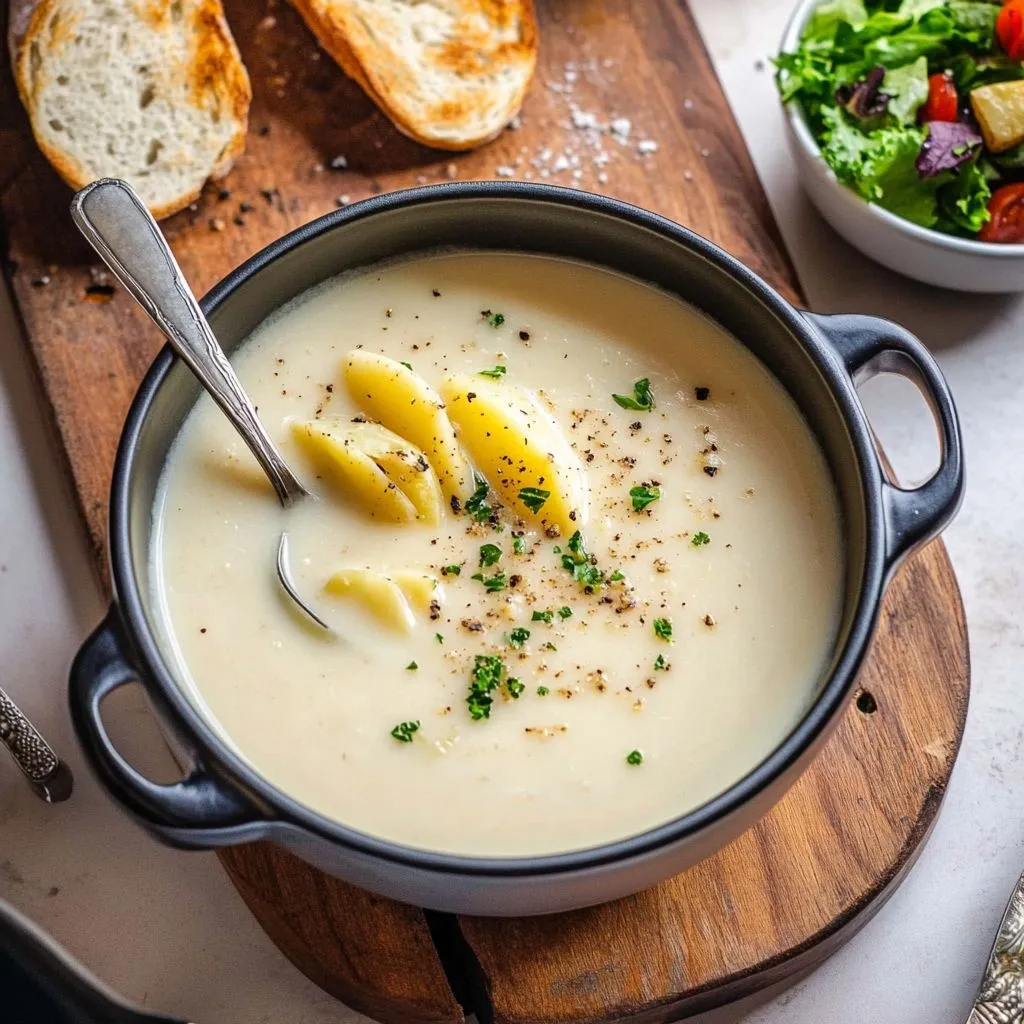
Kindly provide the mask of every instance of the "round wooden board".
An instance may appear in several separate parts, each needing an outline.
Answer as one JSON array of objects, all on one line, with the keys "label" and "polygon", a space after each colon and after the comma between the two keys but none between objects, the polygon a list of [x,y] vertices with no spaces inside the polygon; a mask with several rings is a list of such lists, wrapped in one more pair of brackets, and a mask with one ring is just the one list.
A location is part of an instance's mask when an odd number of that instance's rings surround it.
[{"label": "round wooden board", "polygon": [[873,649],[845,716],[815,762],[768,816],[718,854],[652,890],[601,907],[543,918],[515,919],[458,918],[420,911],[371,896],[316,871],[283,851],[265,845],[222,853],[223,864],[262,926],[298,968],[335,996],[386,1024],[462,1021],[471,1010],[484,1022],[511,1024],[675,1021],[801,975],[835,951],[879,909],[917,858],[934,824],[962,737],[969,695],[969,659],[966,626],[959,591],[943,545],[937,541],[913,558],[891,584]]}]

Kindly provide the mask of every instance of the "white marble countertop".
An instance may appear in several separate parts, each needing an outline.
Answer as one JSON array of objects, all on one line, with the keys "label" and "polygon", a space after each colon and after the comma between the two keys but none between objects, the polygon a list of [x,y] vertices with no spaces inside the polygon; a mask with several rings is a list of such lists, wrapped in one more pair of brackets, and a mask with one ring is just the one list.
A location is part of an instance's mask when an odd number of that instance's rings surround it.
[{"label": "white marble countertop", "polygon": [[[764,59],[772,51],[793,0],[692,0],[812,306],[823,311],[852,310],[890,315],[915,331],[937,354],[957,396],[966,437],[969,476],[968,501],[947,537],[966,603],[972,640],[973,695],[965,741],[940,820],[920,862],[888,905],[851,943],[812,976],[761,1007],[730,1008],[704,1020],[709,1024],[957,1024],[966,1018],[1004,904],[1024,862],[1024,703],[1018,683],[1024,639],[1024,480],[1011,467],[1024,437],[1024,299],[964,297],[920,287],[875,268],[829,232],[798,192],[782,141],[779,112]],[[208,1024],[347,1024],[363,1019],[317,990],[280,955],[256,925],[211,855],[177,853],[158,846],[115,810],[88,776],[72,738],[63,696],[68,665],[80,641],[101,616],[101,600],[89,571],[83,533],[6,295],[0,294],[0,644],[4,656],[1,682],[69,759],[78,777],[74,800],[52,809],[37,801],[9,764],[0,759],[0,896],[25,911],[117,990],[141,1004]],[[871,385],[865,400],[899,470],[923,476],[935,454],[924,410],[907,387]],[[138,698],[119,695],[111,729],[144,766],[169,771],[147,713]]]}]

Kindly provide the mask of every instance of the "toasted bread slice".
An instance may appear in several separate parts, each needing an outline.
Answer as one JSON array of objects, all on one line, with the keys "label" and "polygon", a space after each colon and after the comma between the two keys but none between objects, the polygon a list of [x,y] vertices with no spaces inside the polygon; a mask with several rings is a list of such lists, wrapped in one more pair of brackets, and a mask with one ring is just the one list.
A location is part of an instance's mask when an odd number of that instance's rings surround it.
[{"label": "toasted bread slice", "polygon": [[313,32],[349,76],[356,80],[401,131],[425,145],[448,150],[467,150],[495,138],[519,111],[536,65],[538,36],[533,0],[291,0]]},{"label": "toasted bread slice", "polygon": [[157,218],[166,217],[195,201],[205,181],[224,176],[244,147],[251,93],[248,76],[217,0],[16,0],[11,17],[11,48],[16,82],[38,145],[66,182],[75,190],[102,176],[128,179]]}]

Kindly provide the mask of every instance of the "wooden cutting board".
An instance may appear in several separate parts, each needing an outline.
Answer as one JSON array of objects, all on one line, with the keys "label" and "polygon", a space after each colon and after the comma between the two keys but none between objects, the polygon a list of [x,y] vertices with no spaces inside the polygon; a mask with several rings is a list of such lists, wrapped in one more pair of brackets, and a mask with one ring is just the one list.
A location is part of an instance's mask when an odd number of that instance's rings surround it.
[{"label": "wooden cutting board", "polygon": [[[465,1012],[505,1024],[623,1021],[644,1024],[674,1020],[798,975],[828,956],[878,909],[916,858],[934,822],[961,738],[969,691],[966,631],[957,587],[942,545],[934,544],[910,563],[891,588],[874,651],[840,727],[811,769],[768,817],[718,855],[653,890],[599,908],[541,919],[501,921],[425,913],[354,889],[267,845],[226,851],[221,860],[253,913],[285,954],[322,987],[375,1018],[396,1024],[463,1021]],[[684,2],[663,0],[541,0],[542,60],[520,124],[483,151],[458,157],[428,151],[399,135],[318,47],[290,7],[272,0],[226,0],[227,13],[252,77],[255,95],[247,151],[227,180],[163,226],[189,278],[200,293],[269,240],[337,206],[383,191],[441,180],[510,177],[556,182],[611,194],[668,215],[716,241],[795,300],[798,289],[743,143]],[[0,221],[7,270],[102,576],[105,572],[105,514],[112,461],[126,408],[161,340],[78,238],[66,213],[70,194],[36,151],[5,65],[0,82]]]}]

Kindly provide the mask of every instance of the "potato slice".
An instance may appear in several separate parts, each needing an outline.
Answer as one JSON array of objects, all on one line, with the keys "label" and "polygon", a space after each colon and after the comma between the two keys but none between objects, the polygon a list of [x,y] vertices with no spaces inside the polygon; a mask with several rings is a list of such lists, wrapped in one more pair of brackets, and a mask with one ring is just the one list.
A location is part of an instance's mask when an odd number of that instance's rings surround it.
[{"label": "potato slice", "polygon": [[980,125],[988,149],[993,152],[1002,152],[1024,142],[1024,81],[1018,80],[991,84],[974,89],[970,95],[973,111]]},{"label": "potato slice", "polygon": [[[525,520],[546,529],[555,525],[566,537],[586,523],[588,512],[588,491],[585,471],[557,422],[531,391],[502,381],[488,381],[478,377],[458,376],[447,380],[441,388],[448,414],[458,431],[458,437],[477,467],[497,490],[503,501]],[[524,488],[549,492],[540,508],[532,507]]]},{"label": "potato slice", "polygon": [[[366,452],[399,488],[412,503],[416,511],[417,518],[432,525],[439,524],[442,514],[443,500],[437,476],[421,450],[403,442],[404,447],[400,449],[391,448],[378,453]],[[380,426],[376,424],[363,424],[368,427]]]},{"label": "potato slice", "polygon": [[331,595],[358,601],[385,626],[397,632],[409,632],[415,627],[416,621],[411,606],[397,583],[385,575],[368,569],[347,569],[335,573],[325,584],[324,591]]},{"label": "potato slice", "polygon": [[419,519],[434,525],[440,521],[443,501],[437,479],[422,451],[379,424],[346,422],[338,418],[297,422],[292,425],[293,434],[320,476],[332,483],[337,491],[354,502],[372,517],[391,522],[405,522]]},{"label": "potato slice", "polygon": [[367,415],[413,443],[423,451],[437,474],[446,499],[456,497],[461,501],[471,495],[474,487],[471,469],[457,442],[453,428],[440,397],[428,383],[403,364],[378,353],[355,349],[344,358],[344,371],[347,387],[353,399]]},{"label": "potato slice", "polygon": [[445,600],[444,589],[437,578],[429,574],[403,570],[391,573],[391,577],[412,606],[423,614],[430,615],[434,607],[439,607]]}]

